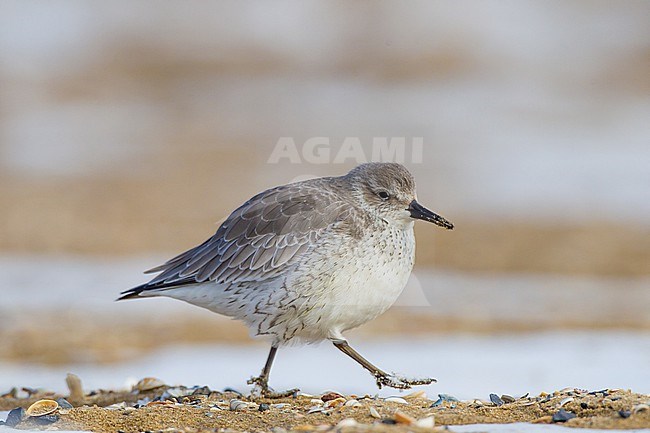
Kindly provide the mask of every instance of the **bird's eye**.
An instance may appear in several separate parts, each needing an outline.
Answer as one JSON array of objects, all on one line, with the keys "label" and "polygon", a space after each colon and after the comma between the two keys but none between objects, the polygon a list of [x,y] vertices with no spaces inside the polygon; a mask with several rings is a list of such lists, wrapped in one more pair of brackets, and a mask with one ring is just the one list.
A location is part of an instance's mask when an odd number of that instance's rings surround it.
[{"label": "bird's eye", "polygon": [[381,191],[376,194],[383,200],[388,200],[390,198],[390,194],[388,192],[384,191]]}]

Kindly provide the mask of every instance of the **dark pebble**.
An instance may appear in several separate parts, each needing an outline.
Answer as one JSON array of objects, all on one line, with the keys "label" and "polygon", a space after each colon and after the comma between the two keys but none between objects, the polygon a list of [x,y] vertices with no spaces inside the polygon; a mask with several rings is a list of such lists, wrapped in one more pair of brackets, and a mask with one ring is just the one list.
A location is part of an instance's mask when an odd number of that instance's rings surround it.
[{"label": "dark pebble", "polygon": [[624,410],[620,410],[618,413],[620,417],[626,419],[624,418],[629,418],[631,416],[631,412],[629,411]]},{"label": "dark pebble", "polygon": [[60,398],[56,400],[60,407],[60,408],[65,409],[73,409],[73,407],[67,400],[63,398]]},{"label": "dark pebble", "polygon": [[43,425],[48,425],[56,422],[60,419],[59,415],[53,414],[55,415],[46,415],[38,417],[32,417],[32,418],[36,424]]},{"label": "dark pebble", "polygon": [[582,409],[588,409],[589,407],[589,405],[585,402],[581,402],[580,405]]},{"label": "dark pebble", "polygon": [[259,406],[258,411],[263,412],[269,410],[270,406],[269,405],[265,403],[261,403]]},{"label": "dark pebble", "polygon": [[25,412],[25,410],[21,407],[12,410],[8,413],[7,418],[4,424],[12,428],[17,426],[22,420],[24,416]]},{"label": "dark pebble", "polygon": [[397,421],[393,419],[389,418],[385,418],[384,420],[383,418],[381,422],[384,424],[387,424],[392,425],[397,424]]},{"label": "dark pebble", "polygon": [[564,409],[560,409],[559,411],[552,415],[552,422],[555,423],[562,423],[576,417],[575,413],[565,411]]},{"label": "dark pebble", "polygon": [[492,393],[492,394],[489,395],[490,401],[497,406],[500,406],[504,404],[504,401],[497,395]]}]

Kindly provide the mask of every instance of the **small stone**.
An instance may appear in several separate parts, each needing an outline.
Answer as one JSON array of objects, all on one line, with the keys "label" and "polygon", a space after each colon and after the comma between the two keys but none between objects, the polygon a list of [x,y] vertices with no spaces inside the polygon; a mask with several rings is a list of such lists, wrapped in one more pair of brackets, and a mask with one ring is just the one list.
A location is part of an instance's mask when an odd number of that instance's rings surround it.
[{"label": "small stone", "polygon": [[501,406],[505,403],[504,402],[498,395],[492,393],[492,394],[489,395],[490,401],[497,406]]},{"label": "small stone", "polygon": [[512,403],[516,401],[517,400],[513,397],[509,395],[505,394],[501,395],[501,400],[505,403]]},{"label": "small stone", "polygon": [[23,419],[25,415],[25,411],[21,406],[10,411],[7,416],[5,423],[8,427],[16,427]]},{"label": "small stone", "polygon": [[416,420],[412,417],[400,411],[396,411],[394,415],[394,420],[399,424],[404,424],[409,425],[413,424]]},{"label": "small stone", "polygon": [[552,422],[555,423],[562,423],[567,421],[576,417],[575,413],[565,411],[564,409],[560,409],[559,411],[552,415]]},{"label": "small stone", "polygon": [[379,413],[375,407],[371,406],[369,409],[370,416],[377,419],[380,419],[381,417]]},{"label": "small stone", "polygon": [[270,407],[267,403],[261,403],[258,408],[258,411],[262,412],[267,411],[271,408]]},{"label": "small stone", "polygon": [[582,409],[588,409],[589,407],[588,403],[584,402],[581,402],[580,405]]},{"label": "small stone", "polygon": [[408,404],[408,403],[404,398],[398,397],[388,397],[384,399],[385,402],[389,402],[401,404]]},{"label": "small stone", "polygon": [[618,413],[620,417],[626,419],[624,418],[629,418],[631,416],[631,412],[630,411],[620,410],[619,409]]}]

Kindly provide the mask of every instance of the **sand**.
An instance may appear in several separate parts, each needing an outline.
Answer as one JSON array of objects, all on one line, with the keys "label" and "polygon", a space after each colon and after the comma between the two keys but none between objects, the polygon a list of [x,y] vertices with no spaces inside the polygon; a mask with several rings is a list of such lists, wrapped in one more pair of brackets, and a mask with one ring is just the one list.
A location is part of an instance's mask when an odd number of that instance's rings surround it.
[{"label": "sand", "polygon": [[[576,417],[561,423],[566,427],[615,429],[650,428],[650,395],[637,394],[628,390],[606,390],[590,391],[575,389],[567,389],[537,396],[522,396],[511,400],[506,396],[502,396],[504,403],[492,396],[495,402],[489,400],[452,401],[427,396],[420,390],[394,400],[371,396],[342,396],[330,393],[313,396],[300,394],[293,397],[275,400],[247,397],[233,391],[217,392],[202,388],[168,387],[164,386],[149,391],[114,391],[98,390],[77,399],[67,396],[74,409],[59,409],[52,423],[34,418],[25,418],[16,428],[23,429],[87,430],[97,432],[183,431],[192,432],[215,431],[223,428],[233,432],[248,431],[325,431],[335,428],[340,431],[370,431],[374,432],[431,431],[433,421],[437,427],[447,425],[520,422],[549,424],[557,422],[558,412],[562,409]],[[7,395],[0,397],[0,409],[5,410],[20,406],[25,408],[39,399],[61,397],[51,393],[39,391],[28,397],[20,399]]]}]

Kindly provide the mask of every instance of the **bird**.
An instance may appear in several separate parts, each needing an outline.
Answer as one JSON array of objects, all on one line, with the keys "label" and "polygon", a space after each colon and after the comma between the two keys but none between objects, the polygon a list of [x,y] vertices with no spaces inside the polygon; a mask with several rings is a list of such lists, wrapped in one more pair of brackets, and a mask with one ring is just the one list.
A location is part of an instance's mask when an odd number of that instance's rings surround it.
[{"label": "bird", "polygon": [[358,165],[345,175],[311,179],[270,188],[252,197],[232,212],[206,241],[145,272],[158,274],[148,282],[122,292],[118,300],[164,296],[177,299],[244,322],[250,329],[251,336],[266,339],[270,344],[270,351],[261,373],[247,382],[253,386],[253,393],[270,398],[287,396],[297,393],[297,388],[277,393],[269,385],[270,372],[278,349],[284,346],[328,341],[371,373],[378,386],[406,389],[435,382],[433,378],[411,379],[384,371],[366,359],[351,346],[342,333],[358,327],[384,313],[396,300],[405,287],[415,261],[414,222],[420,219],[450,230],[454,224],[417,202],[415,179],[404,165],[388,162],[371,162]]}]

